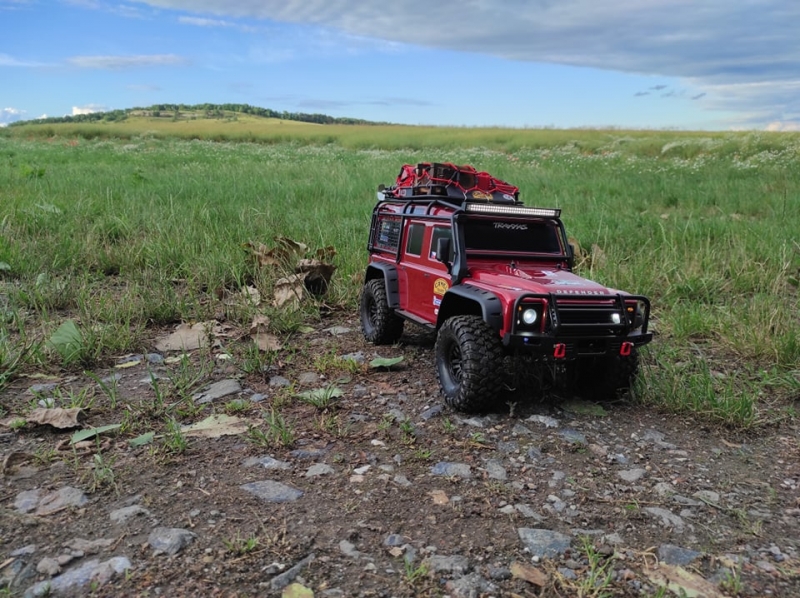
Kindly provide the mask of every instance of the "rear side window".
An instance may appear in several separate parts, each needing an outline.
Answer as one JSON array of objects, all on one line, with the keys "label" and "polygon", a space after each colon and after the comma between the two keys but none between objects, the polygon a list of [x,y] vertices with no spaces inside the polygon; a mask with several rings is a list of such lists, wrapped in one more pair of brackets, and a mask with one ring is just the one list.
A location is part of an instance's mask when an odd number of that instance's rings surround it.
[{"label": "rear side window", "polygon": [[421,255],[422,251],[422,247],[425,228],[425,224],[413,223],[408,226],[408,238],[406,248],[406,253],[414,255]]},{"label": "rear side window", "polygon": [[400,232],[400,218],[383,218],[379,220],[377,233],[375,241],[375,246],[380,249],[391,251],[397,251],[398,247]]}]

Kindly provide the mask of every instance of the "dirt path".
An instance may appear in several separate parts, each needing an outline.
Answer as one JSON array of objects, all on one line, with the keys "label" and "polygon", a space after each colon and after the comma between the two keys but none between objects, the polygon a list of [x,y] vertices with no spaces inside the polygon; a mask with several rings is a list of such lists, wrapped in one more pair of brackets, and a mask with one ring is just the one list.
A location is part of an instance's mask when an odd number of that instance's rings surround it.
[{"label": "dirt path", "polygon": [[[217,413],[256,423],[262,434],[244,432],[216,438],[165,436],[138,448],[109,432],[79,451],[65,446],[70,434],[31,424],[15,432],[0,428],[0,448],[4,465],[0,525],[0,586],[16,594],[169,596],[192,595],[292,595],[342,596],[658,596],[669,579],[679,579],[688,596],[800,596],[800,457],[797,428],[789,423],[744,437],[681,417],[657,414],[637,405],[594,406],[580,401],[519,402],[496,413],[469,418],[444,408],[438,397],[429,339],[409,334],[401,345],[376,351],[364,343],[356,322],[343,317],[297,339],[264,376],[245,375],[228,360],[219,360],[190,390],[206,406],[176,420],[185,426]],[[122,422],[126,409],[155,399],[151,375],[160,378],[160,390],[175,382],[177,367],[152,354],[131,366],[100,373],[118,378],[116,409],[100,391],[85,424],[96,426]],[[39,380],[17,379],[0,397],[9,415],[24,413],[46,394],[63,401],[52,388],[34,396],[30,390]],[[296,393],[334,387],[343,392],[325,409],[297,399]],[[372,370],[366,363],[376,356],[405,358],[393,371]],[[59,378],[56,389],[81,389],[95,384],[89,377]],[[193,353],[194,370],[213,357],[201,351]],[[366,362],[359,368],[343,363],[340,357]],[[281,413],[285,426],[263,419]],[[280,447],[281,430],[295,438]],[[185,451],[167,443],[188,441]],[[214,389],[232,394],[214,398]]]}]

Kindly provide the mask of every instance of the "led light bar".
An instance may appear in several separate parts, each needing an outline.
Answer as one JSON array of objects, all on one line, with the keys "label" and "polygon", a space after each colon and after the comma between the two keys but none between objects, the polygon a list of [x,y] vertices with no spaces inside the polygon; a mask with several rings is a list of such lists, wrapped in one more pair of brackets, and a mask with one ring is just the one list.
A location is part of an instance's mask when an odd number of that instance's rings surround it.
[{"label": "led light bar", "polygon": [[467,203],[466,210],[469,212],[504,215],[515,215],[545,217],[557,218],[560,217],[561,209],[555,208],[540,208],[520,206],[511,206],[483,203]]}]

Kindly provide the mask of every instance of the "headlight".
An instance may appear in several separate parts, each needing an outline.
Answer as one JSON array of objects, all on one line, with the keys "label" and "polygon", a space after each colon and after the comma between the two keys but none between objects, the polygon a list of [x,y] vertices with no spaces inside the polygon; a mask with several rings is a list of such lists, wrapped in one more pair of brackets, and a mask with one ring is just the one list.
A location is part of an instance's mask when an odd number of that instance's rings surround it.
[{"label": "headlight", "polygon": [[538,313],[533,308],[528,308],[523,311],[522,316],[522,321],[527,325],[533,325],[537,321],[538,317]]},{"label": "headlight", "polygon": [[619,313],[615,312],[611,314],[611,320],[613,324],[620,324],[621,321],[621,317]]}]

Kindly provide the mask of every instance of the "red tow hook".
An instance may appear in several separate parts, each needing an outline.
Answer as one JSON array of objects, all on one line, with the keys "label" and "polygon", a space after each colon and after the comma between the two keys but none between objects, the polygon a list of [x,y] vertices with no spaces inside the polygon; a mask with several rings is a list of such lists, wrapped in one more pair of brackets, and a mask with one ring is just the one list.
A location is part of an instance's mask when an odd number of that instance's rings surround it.
[{"label": "red tow hook", "polygon": [[555,359],[561,359],[565,358],[566,354],[566,344],[562,343],[556,343],[554,347],[553,355]]},{"label": "red tow hook", "polygon": [[629,342],[626,341],[621,344],[620,351],[620,356],[626,357],[630,355],[633,347],[633,343]]}]

